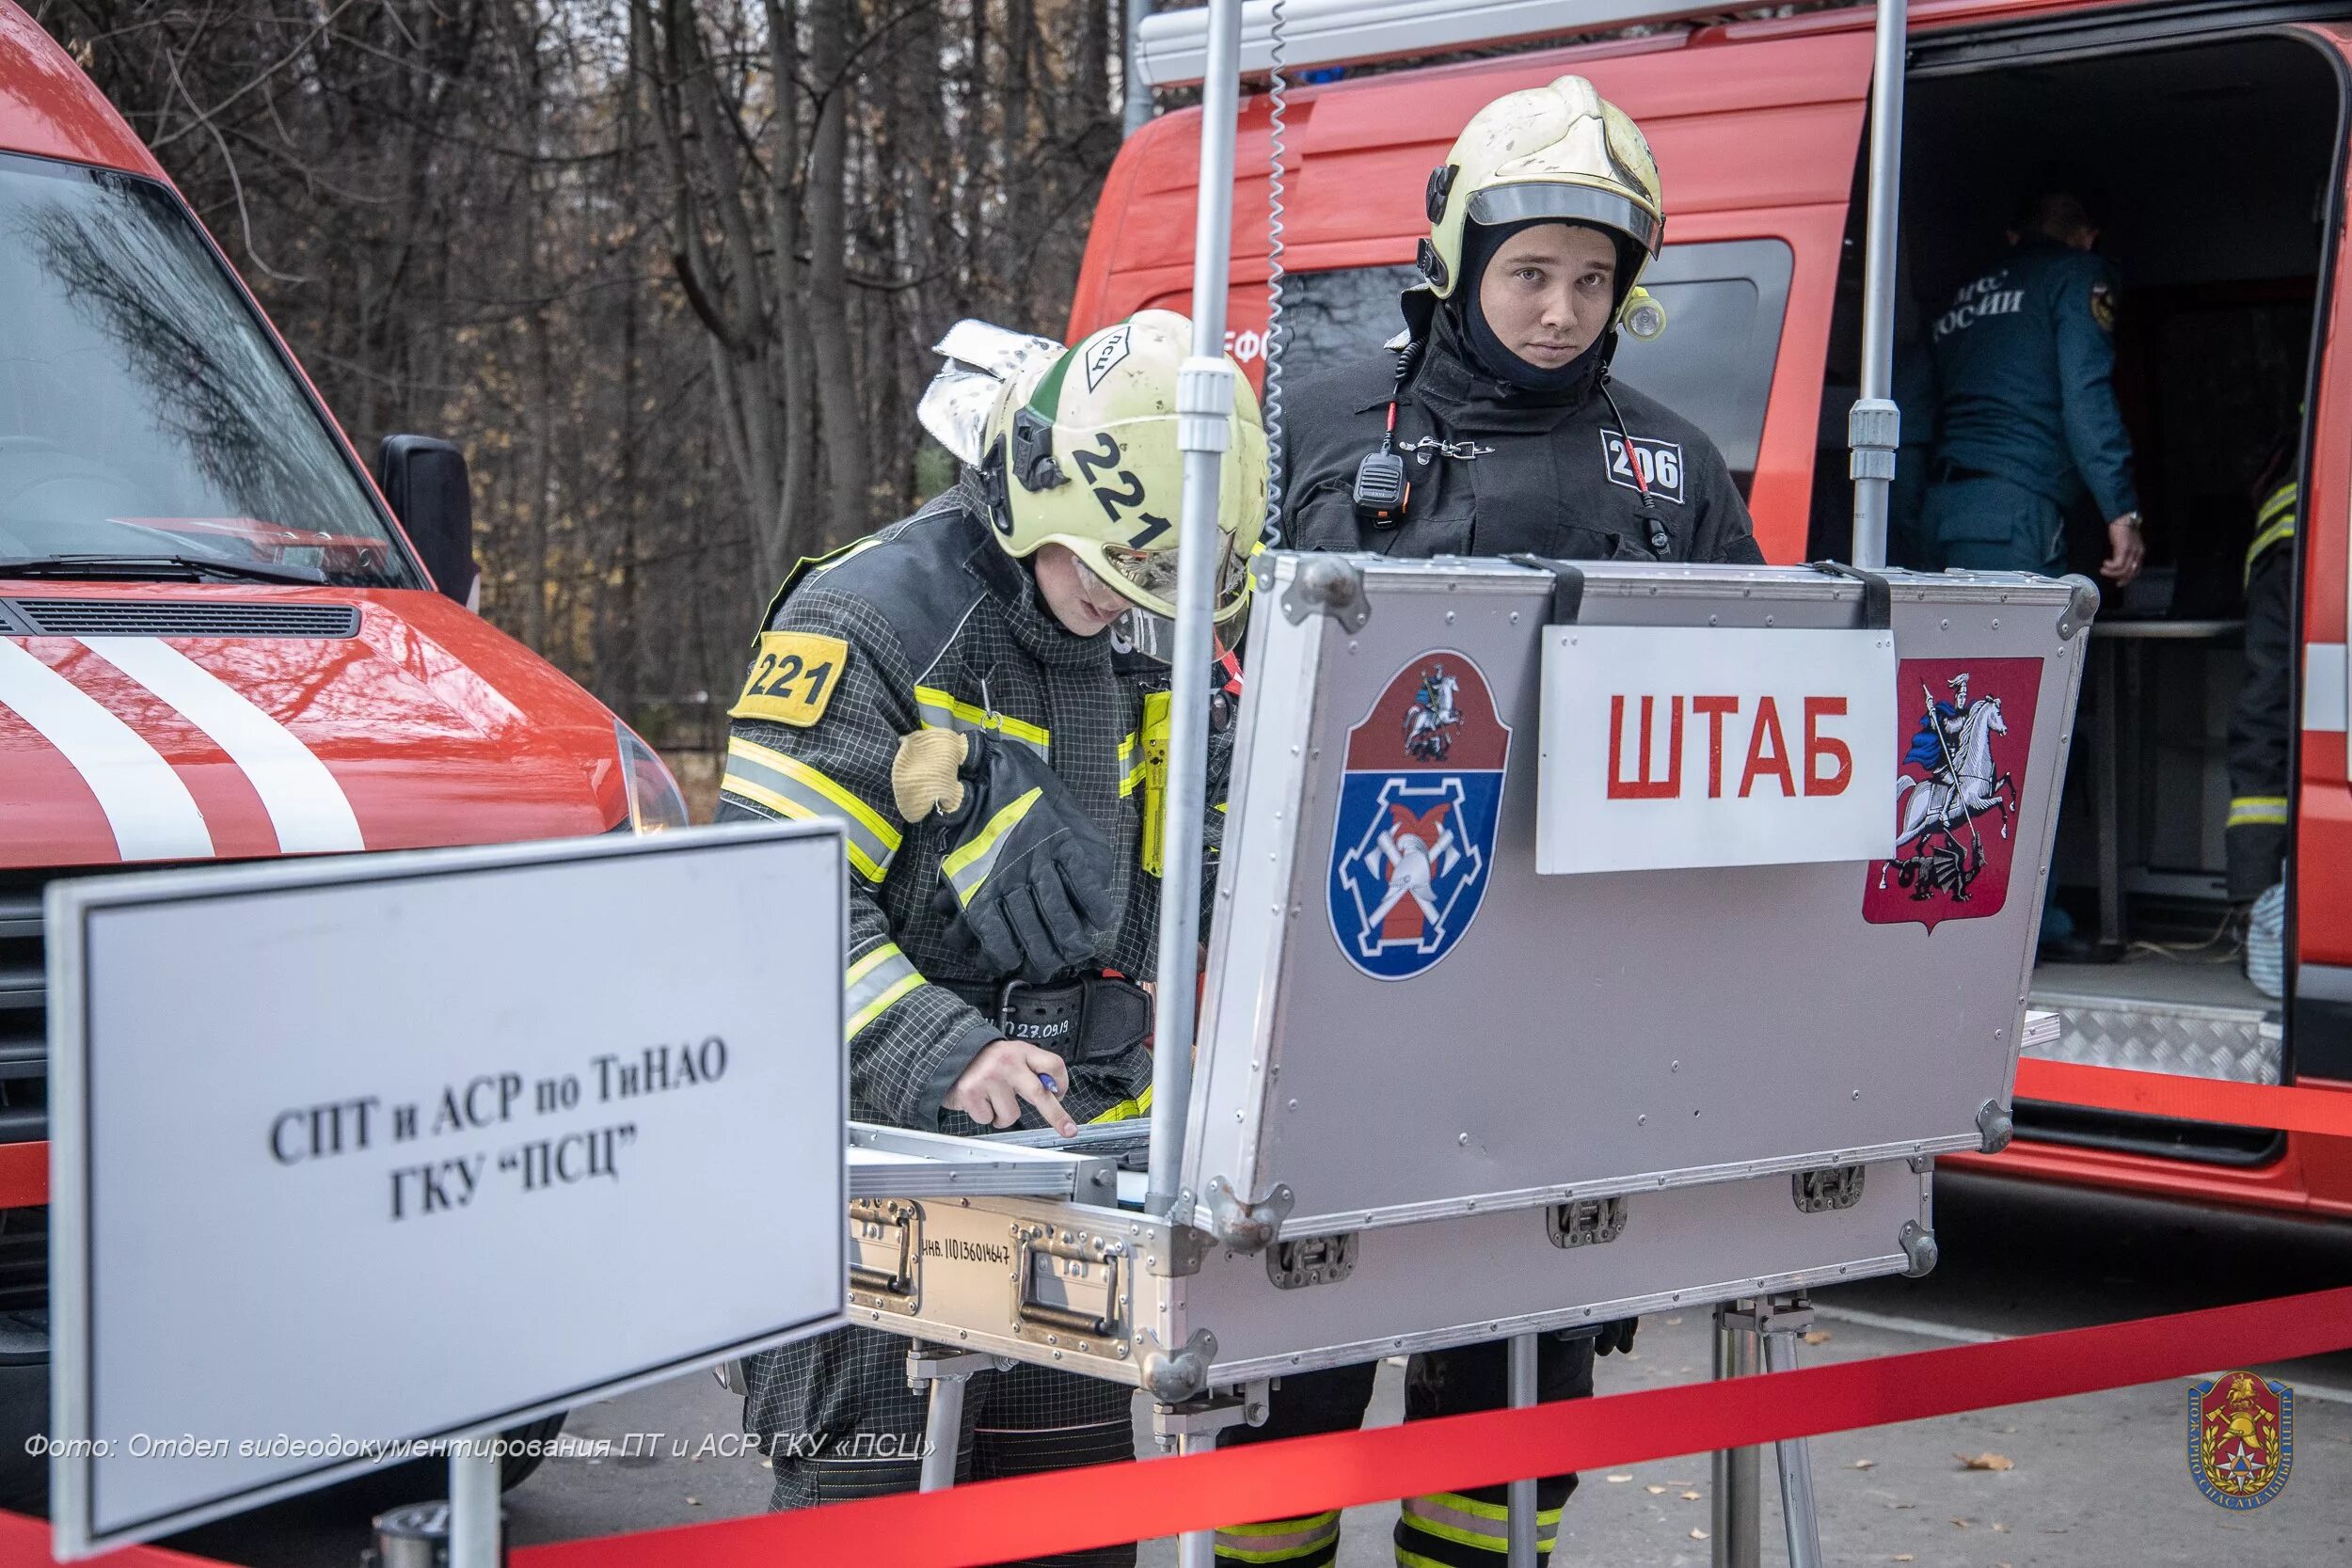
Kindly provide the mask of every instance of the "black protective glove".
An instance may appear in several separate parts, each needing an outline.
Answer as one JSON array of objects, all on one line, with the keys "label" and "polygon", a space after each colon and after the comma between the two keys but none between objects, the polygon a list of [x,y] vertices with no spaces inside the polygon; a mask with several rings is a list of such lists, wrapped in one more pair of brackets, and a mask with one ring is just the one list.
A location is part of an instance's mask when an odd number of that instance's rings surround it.
[{"label": "black protective glove", "polygon": [[1118,912],[1112,901],[1113,850],[1057,779],[1030,750],[993,734],[968,734],[966,760],[956,769],[964,799],[946,817],[954,829],[934,906],[953,922],[953,939],[971,952],[977,966],[988,974],[1037,983],[1097,965],[1096,952]]},{"label": "black protective glove", "polygon": [[1640,1319],[1631,1317],[1603,1323],[1595,1340],[1595,1355],[1604,1355],[1613,1352],[1627,1353],[1631,1350]]}]

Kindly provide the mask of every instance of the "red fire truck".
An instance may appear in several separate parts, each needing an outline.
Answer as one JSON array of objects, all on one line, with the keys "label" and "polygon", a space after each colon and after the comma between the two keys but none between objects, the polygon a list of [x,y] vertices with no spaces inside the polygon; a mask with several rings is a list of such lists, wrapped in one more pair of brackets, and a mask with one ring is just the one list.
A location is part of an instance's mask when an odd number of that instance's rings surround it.
[{"label": "red fire truck", "polygon": [[[2104,608],[2095,632],[2058,855],[2066,897],[2123,962],[2041,966],[2033,998],[2064,1016],[2059,1058],[2226,1080],[2352,1086],[2352,790],[2346,776],[2346,512],[2352,509],[2352,336],[2332,330],[2352,292],[2343,265],[2352,4],[2097,4],[2077,0],[1928,0],[1911,8],[1898,326],[1911,338],[1998,248],[2015,205],[2037,188],[2073,187],[2094,206],[2120,272],[2117,390],[2133,434],[2153,569]],[[1580,72],[1637,119],[1653,142],[1670,207],[1664,252],[1645,278],[1670,317],[1662,339],[1622,345],[1616,372],[1708,428],[1749,497],[1765,551],[1778,562],[1843,554],[1851,512],[1844,425],[1858,376],[1872,12],[1867,8],[1726,23],[1723,9],[1610,0],[1566,8],[1510,0],[1290,0],[1283,239],[1284,378],[1291,387],[1334,356],[1370,352],[1399,326],[1394,295],[1411,282],[1426,179],[1473,110],[1500,94]],[[2241,671],[2242,562],[2255,521],[2249,485],[2267,449],[2303,420],[2296,752],[2285,1002],[2260,995],[2232,959],[2220,852],[2230,793],[2220,741]],[[2352,1216],[2352,1140],[2026,1101],[1999,1170],[2197,1199]],[[1128,139],[1102,192],[1070,324],[1072,338],[1143,307],[1186,308],[1200,119],[1185,108],[1150,121]],[[1246,99],[1236,165],[1230,348],[1255,367],[1267,324],[1269,100]],[[1163,87],[1200,80],[1203,13],[1178,11],[1145,23],[1142,74]],[[1270,41],[1263,8],[1248,8],[1243,67],[1263,81]],[[1617,35],[1559,48],[1561,26],[1619,26]],[[1469,51],[1492,56],[1431,67],[1409,62]]]},{"label": "red fire truck", "polygon": [[449,443],[405,436],[385,441],[377,485],[264,316],[146,149],[68,56],[10,0],[0,0],[0,1503],[40,1479],[20,1438],[42,1428],[47,1398],[45,1021],[41,891],[48,879],[144,864],[453,845],[656,829],[686,820],[677,786],[654,752],[584,689],[471,612],[470,516],[462,458]]}]

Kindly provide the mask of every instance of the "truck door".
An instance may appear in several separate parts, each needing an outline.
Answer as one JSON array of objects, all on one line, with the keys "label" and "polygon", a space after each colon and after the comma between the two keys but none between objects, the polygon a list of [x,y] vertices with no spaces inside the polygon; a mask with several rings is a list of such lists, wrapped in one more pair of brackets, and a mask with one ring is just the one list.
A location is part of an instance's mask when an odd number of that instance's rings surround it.
[{"label": "truck door", "polygon": [[[2344,231],[2348,203],[2345,149],[2338,147],[2328,251],[2319,300],[2326,315],[2314,331],[2323,345],[2312,379],[2300,517],[2300,723],[2291,886],[2294,893],[2289,1063],[2296,1077],[2352,1080],[2352,784],[2347,781],[2346,591],[2348,575],[2346,509],[2352,505],[2352,343],[2342,329],[2352,318],[2352,269],[2345,264]],[[2308,30],[2326,40],[2339,61],[2340,79],[2352,85],[2352,26],[2327,24]]]}]

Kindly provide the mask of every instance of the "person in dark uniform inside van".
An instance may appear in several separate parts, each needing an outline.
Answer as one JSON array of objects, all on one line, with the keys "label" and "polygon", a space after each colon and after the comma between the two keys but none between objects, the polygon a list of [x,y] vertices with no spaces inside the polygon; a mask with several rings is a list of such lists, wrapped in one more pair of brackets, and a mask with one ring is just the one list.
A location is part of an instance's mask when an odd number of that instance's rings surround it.
[{"label": "person in dark uniform inside van", "polygon": [[2059,191],[2034,198],[2009,233],[2010,250],[1965,284],[1929,329],[1940,409],[1922,523],[1945,567],[2058,573],[2065,568],[2065,511],[2088,493],[2107,523],[2109,552],[2099,573],[2120,588],[2137,577],[2144,556],[2129,439],[2112,388],[2115,280],[2111,267],[2093,251],[2099,231],[2079,198]]},{"label": "person in dark uniform inside van", "polygon": [[1664,319],[1638,279],[1661,245],[1664,213],[1657,169],[1640,129],[1581,77],[1564,77],[1545,87],[1508,94],[1478,112],[1426,187],[1430,230],[1418,258],[1425,284],[1404,295],[1405,330],[1385,352],[1301,379],[1285,433],[1284,542],[1295,548],[1366,549],[1404,557],[1531,553],[1563,559],[1762,562],[1745,505],[1718,450],[1697,427],[1610,374],[1621,325],[1647,331]]},{"label": "person in dark uniform inside van", "polygon": [[[2130,441],[2112,390],[2116,284],[2112,268],[2094,251],[2099,230],[2077,196],[2054,191],[2029,201],[2008,235],[2010,250],[1961,288],[1948,308],[1931,324],[1929,337],[1938,391],[1938,422],[1919,530],[1937,556],[1922,565],[2058,574],[2066,569],[2066,511],[2087,495],[2106,521],[2109,549],[2099,574],[2119,589],[2137,577],[2144,556]],[[2072,916],[2055,899],[2055,856],[2050,895],[2045,895],[2040,939],[2053,957],[2082,957]]]},{"label": "person in dark uniform inside van", "polygon": [[[1403,557],[1532,553],[1551,558],[1761,563],[1747,510],[1718,451],[1701,430],[1608,373],[1621,323],[1657,309],[1637,281],[1661,244],[1664,210],[1655,164],[1639,127],[1581,77],[1501,97],[1473,117],[1427,186],[1430,232],[1419,260],[1427,286],[1406,294],[1406,332],[1385,354],[1301,381],[1288,426],[1285,541],[1295,547],[1375,551]],[[1505,1487],[1406,1497],[1392,1537],[1401,1568],[1500,1568],[1508,1536]],[[1375,1364],[1287,1377],[1270,1398],[1267,1422],[1220,1433],[1224,1447],[1357,1427],[1372,1397]],[[1500,1407],[1507,1402],[1507,1347],[1502,1341],[1412,1356],[1406,1378],[1408,1420]],[[1216,1533],[1221,1563],[1324,1568],[1339,1552],[1340,1514],[1327,1512],[1225,1527]],[[1631,1347],[1635,1320],[1542,1337],[1537,1352],[1537,1397],[1546,1402],[1591,1395],[1595,1354]],[[1549,1560],[1563,1508],[1578,1479],[1570,1473],[1537,1480],[1535,1532],[1541,1558]]]}]

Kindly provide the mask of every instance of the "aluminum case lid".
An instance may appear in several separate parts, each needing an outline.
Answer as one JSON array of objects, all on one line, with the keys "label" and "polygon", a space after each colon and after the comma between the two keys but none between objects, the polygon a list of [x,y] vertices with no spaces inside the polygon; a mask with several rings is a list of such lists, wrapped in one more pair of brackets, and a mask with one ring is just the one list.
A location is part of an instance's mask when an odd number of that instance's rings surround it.
[{"label": "aluminum case lid", "polygon": [[[1909,760],[1932,704],[1989,704],[2009,721],[1990,741],[2009,802],[1913,841],[1900,860],[1537,876],[1534,856],[1542,642],[1554,606],[1550,575],[1492,560],[1274,555],[1262,560],[1182,1175],[1181,1214],[1232,1243],[1384,1226],[1479,1211],[1979,1147],[2004,1132],[2034,936],[2093,592],[2088,583],[2015,574],[1889,574],[1899,724],[1882,739],[1856,738],[1853,766],[1902,773],[1914,797],[1931,770]],[[1583,563],[1579,625],[1788,629],[1853,627],[1865,612],[1863,585],[1812,569]],[[1438,756],[1399,754],[1394,738],[1437,664],[1454,681],[1450,743]],[[1408,871],[1366,850],[1382,827],[1451,845]]]}]

